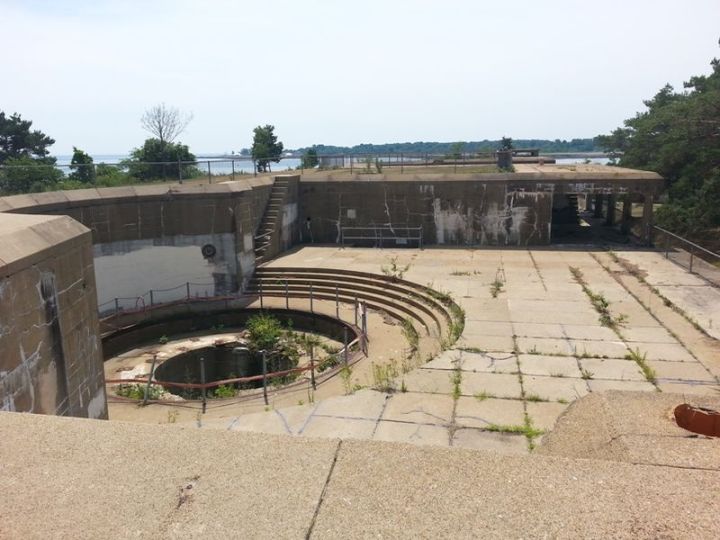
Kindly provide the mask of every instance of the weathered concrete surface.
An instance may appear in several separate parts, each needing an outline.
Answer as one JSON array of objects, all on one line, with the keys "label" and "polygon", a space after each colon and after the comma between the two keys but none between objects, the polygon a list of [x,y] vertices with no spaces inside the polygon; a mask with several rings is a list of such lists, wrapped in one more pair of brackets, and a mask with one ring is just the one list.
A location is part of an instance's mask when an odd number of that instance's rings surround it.
[{"label": "weathered concrete surface", "polygon": [[686,394],[646,393],[610,391],[603,393],[595,393],[573,403],[557,422],[555,429],[545,437],[537,451],[543,454],[581,458],[606,459],[626,462],[673,466],[691,469],[712,469],[720,472],[720,439],[700,436],[678,427],[673,416],[674,408],[683,403],[720,410],[720,396],[690,396]]},{"label": "weathered concrete surface", "polygon": [[3,538],[165,538],[226,537],[270,538],[483,537],[589,537],[638,538],[677,537],[712,538],[716,535],[720,500],[715,496],[720,479],[719,472],[544,456],[504,456],[489,452],[422,447],[380,442],[295,439],[269,435],[190,430],[179,428],[0,413],[0,488],[4,494],[0,512],[0,530]]},{"label": "weathered concrete surface", "polygon": [[0,214],[0,410],[106,418],[107,412],[98,326],[97,309],[90,233],[86,228],[68,217]]}]

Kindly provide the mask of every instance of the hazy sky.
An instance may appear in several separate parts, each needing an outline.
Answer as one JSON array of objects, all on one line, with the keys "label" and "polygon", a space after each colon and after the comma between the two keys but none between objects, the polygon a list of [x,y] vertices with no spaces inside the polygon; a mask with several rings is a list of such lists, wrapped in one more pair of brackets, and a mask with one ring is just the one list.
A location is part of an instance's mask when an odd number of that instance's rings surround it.
[{"label": "hazy sky", "polygon": [[611,130],[634,113],[667,82],[678,87],[692,75],[709,72],[709,61],[720,54],[720,0],[576,1],[393,0],[352,2],[336,0],[191,1],[41,0],[0,0],[0,110],[19,113],[56,140],[53,154],[70,154],[73,144],[94,154],[127,152],[147,138],[138,121],[146,108],[162,101],[194,114],[194,119],[181,138],[196,154],[237,150],[250,144],[253,126],[271,123],[288,149],[318,143],[346,145],[406,141],[495,139],[505,135],[520,138],[585,138]]}]

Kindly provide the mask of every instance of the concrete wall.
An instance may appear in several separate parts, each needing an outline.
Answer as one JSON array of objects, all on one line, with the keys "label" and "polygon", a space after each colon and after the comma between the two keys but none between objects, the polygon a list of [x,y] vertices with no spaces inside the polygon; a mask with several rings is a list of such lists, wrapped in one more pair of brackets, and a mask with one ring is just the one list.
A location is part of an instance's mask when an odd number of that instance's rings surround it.
[{"label": "concrete wall", "polygon": [[99,336],[91,235],[85,227],[67,217],[0,214],[0,409],[4,410],[97,418],[107,418],[107,408]]},{"label": "concrete wall", "polygon": [[328,243],[340,242],[341,227],[422,227],[424,244],[461,245],[536,245],[549,243],[552,202],[552,192],[527,192],[510,189],[508,183],[461,181],[394,181],[342,182],[302,181],[300,188],[300,210],[301,236],[303,242]]},{"label": "concrete wall", "polygon": [[[0,199],[0,211],[70,216],[92,230],[99,304],[105,309],[114,304],[114,298],[120,298],[121,306],[140,297],[148,304],[150,289],[172,289],[157,294],[165,301],[181,298],[187,295],[186,283],[190,282],[192,295],[221,295],[236,291],[254,272],[254,234],[265,208],[272,184],[272,178],[239,180],[231,184],[171,187],[155,186],[97,189],[15,196]],[[209,244],[215,248],[215,256],[204,257],[202,247]]]}]

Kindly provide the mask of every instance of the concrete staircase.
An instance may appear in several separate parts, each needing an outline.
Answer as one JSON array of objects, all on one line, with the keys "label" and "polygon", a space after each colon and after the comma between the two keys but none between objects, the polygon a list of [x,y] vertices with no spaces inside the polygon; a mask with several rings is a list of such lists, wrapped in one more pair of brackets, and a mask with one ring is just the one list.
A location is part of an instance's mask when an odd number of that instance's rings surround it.
[{"label": "concrete staircase", "polygon": [[280,230],[282,215],[282,209],[285,201],[289,186],[289,181],[281,177],[275,178],[268,202],[256,233],[255,240],[255,261],[256,267],[270,259],[272,256],[269,251]]},{"label": "concrete staircase", "polygon": [[335,301],[351,305],[357,301],[365,301],[368,307],[382,312],[401,323],[409,318],[423,335],[439,338],[448,335],[450,327],[453,323],[452,302],[447,298],[440,297],[426,287],[394,277],[340,269],[288,267],[265,267],[257,267],[255,274],[249,284],[248,293],[271,297],[303,298],[309,299],[312,293],[313,299]]}]

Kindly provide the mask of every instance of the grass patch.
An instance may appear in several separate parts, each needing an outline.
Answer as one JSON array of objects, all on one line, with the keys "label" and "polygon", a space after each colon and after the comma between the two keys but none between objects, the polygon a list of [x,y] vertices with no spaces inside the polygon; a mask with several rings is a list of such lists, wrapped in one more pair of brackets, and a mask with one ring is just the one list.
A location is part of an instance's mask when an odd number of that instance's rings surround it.
[{"label": "grass patch", "polygon": [[581,378],[585,380],[589,380],[593,379],[594,375],[594,373],[582,367],[581,372]]},{"label": "grass patch", "polygon": [[589,288],[587,283],[584,278],[583,274],[577,267],[569,267],[570,271],[577,283],[581,285],[583,291],[587,296],[599,316],[599,321],[601,325],[613,329],[619,336],[619,327],[625,324],[627,320],[627,316],[623,314],[614,317],[609,310],[610,303],[601,293],[596,293]]},{"label": "grass patch", "polygon": [[657,385],[656,371],[647,363],[647,353],[641,353],[638,347],[634,350],[631,350],[630,354],[624,355],[626,359],[634,361],[640,368],[647,381],[655,385]]},{"label": "grass patch", "polygon": [[524,399],[530,402],[547,402],[550,400],[542,398],[539,395],[535,394],[526,394]]},{"label": "grass patch", "polygon": [[450,376],[450,381],[453,387],[452,390],[452,396],[455,401],[457,401],[461,395],[462,372],[459,367],[454,370]]},{"label": "grass patch", "polygon": [[489,392],[485,391],[482,391],[475,394],[474,393],[474,398],[481,402],[491,398],[497,397],[493,394]]},{"label": "grass patch", "polygon": [[408,317],[402,321],[402,332],[413,352],[417,350],[419,345],[419,335],[412,322]]},{"label": "grass patch", "polygon": [[398,375],[398,372],[395,360],[391,359],[389,363],[385,364],[371,364],[372,370],[373,383],[372,388],[380,392],[393,393],[396,389],[396,384],[395,379]]}]

